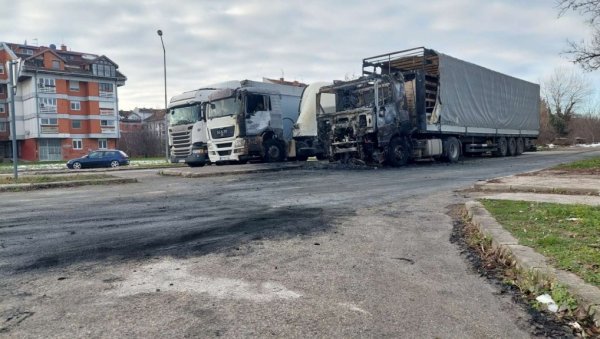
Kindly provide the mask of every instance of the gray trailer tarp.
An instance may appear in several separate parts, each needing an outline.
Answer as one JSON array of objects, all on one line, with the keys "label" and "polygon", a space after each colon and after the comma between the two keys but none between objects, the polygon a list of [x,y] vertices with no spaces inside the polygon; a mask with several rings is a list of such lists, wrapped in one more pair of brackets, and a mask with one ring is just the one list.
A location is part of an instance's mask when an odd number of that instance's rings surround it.
[{"label": "gray trailer tarp", "polygon": [[439,79],[440,83],[438,95],[439,102],[437,112],[442,125],[500,129],[527,130],[539,130],[539,85],[522,80],[470,63],[439,53]]}]

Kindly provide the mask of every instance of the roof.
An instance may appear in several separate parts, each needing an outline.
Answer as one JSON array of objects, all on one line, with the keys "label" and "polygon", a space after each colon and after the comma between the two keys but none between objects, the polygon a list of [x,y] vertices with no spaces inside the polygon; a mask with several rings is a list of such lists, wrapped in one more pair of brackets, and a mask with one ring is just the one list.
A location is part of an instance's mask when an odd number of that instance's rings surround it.
[{"label": "roof", "polygon": [[[34,46],[25,44],[5,43],[14,54],[15,56],[24,60],[24,71],[30,70],[41,71],[45,71],[55,73],[64,73],[76,75],[80,75],[93,76],[103,78],[111,78],[124,82],[127,78],[118,69],[118,65],[113,61],[104,55],[90,53],[70,51],[65,45],[61,45],[59,50],[51,44],[51,47],[41,46]],[[51,53],[65,63],[64,69],[58,70],[45,68],[36,63],[36,59],[46,53]],[[102,60],[115,66],[115,77],[110,77],[94,75],[91,65]]]},{"label": "roof", "polygon": [[166,112],[163,108],[162,110],[155,110],[154,114],[146,119],[145,118],[145,122],[150,122],[157,121],[161,122],[165,120],[165,116]]}]

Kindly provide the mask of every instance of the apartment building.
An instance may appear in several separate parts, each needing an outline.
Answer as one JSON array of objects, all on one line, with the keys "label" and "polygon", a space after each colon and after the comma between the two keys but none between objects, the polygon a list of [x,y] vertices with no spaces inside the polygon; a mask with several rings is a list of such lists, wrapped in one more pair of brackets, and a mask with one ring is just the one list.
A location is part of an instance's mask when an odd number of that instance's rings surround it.
[{"label": "apartment building", "polygon": [[18,157],[23,160],[40,161],[62,160],[80,156],[94,149],[115,148],[119,137],[118,100],[117,88],[125,84],[126,77],[118,71],[118,65],[104,55],[68,51],[66,45],[45,47],[0,42],[0,134],[0,157],[11,157],[11,147],[8,111],[10,99],[7,60],[20,60],[21,66],[17,83],[17,92],[15,96],[16,135],[18,148]]}]

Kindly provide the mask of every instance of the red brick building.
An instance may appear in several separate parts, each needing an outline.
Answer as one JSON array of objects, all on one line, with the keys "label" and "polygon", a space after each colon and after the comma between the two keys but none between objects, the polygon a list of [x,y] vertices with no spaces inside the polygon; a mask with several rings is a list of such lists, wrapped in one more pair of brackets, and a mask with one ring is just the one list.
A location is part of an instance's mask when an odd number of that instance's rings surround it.
[{"label": "red brick building", "polygon": [[20,61],[21,67],[18,77],[15,99],[16,134],[19,159],[37,161],[63,160],[83,155],[92,149],[114,148],[119,137],[118,100],[117,88],[125,83],[126,77],[118,71],[118,65],[105,56],[71,51],[63,45],[58,49],[53,45],[41,47],[0,42],[0,132],[0,157],[11,157],[11,146],[8,113],[10,99],[7,61],[12,60]]}]

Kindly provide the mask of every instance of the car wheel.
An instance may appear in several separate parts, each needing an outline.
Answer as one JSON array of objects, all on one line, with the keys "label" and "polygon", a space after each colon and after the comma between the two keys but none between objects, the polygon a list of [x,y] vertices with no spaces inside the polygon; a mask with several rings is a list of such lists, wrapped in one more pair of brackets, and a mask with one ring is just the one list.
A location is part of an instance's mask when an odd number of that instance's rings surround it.
[{"label": "car wheel", "polygon": [[80,162],[75,162],[72,164],[72,168],[74,169],[78,169],[77,170],[82,168],[82,166]]},{"label": "car wheel", "polygon": [[113,168],[119,167],[120,165],[120,164],[117,160],[113,160],[112,162],[111,160],[110,166]]}]

